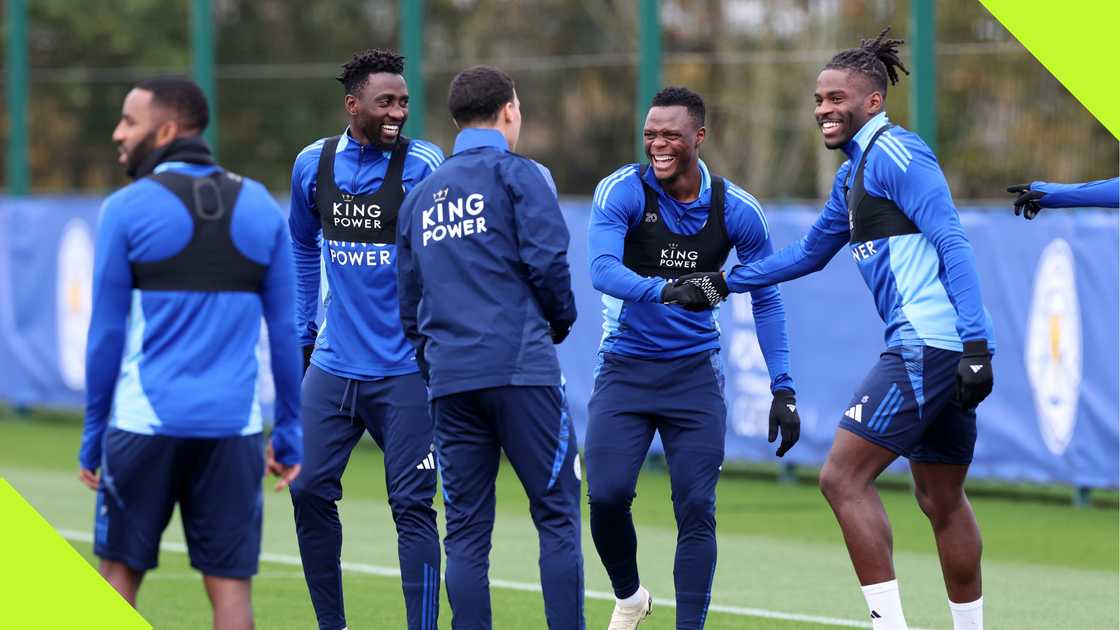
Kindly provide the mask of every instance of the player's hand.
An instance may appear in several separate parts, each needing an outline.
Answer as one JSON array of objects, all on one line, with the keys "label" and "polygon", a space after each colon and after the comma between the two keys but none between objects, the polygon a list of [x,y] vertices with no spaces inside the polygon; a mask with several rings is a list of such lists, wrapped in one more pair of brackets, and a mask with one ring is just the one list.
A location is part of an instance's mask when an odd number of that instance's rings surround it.
[{"label": "player's hand", "polygon": [[709,308],[715,307],[725,300],[731,292],[722,272],[706,272],[702,273],[689,274],[678,279],[675,284],[686,283],[698,287],[706,298]]},{"label": "player's hand", "polygon": [[572,323],[563,322],[549,323],[551,340],[554,345],[558,345],[564,341],[570,333],[572,327]]},{"label": "player's hand", "polygon": [[310,344],[302,346],[303,360],[303,370],[305,374],[309,368],[310,364],[310,360],[314,350],[314,344]]},{"label": "player's hand", "polygon": [[82,483],[92,490],[95,491],[99,489],[100,481],[100,476],[99,471],[82,468],[80,468],[79,477]]},{"label": "player's hand", "polygon": [[697,312],[710,309],[710,303],[700,288],[691,284],[678,282],[667,282],[663,288],[660,297],[662,303],[679,305],[687,310]]},{"label": "player's hand", "polygon": [[956,376],[957,392],[957,399],[963,409],[973,409],[989,395],[993,388],[994,377],[991,362],[991,357],[986,340],[980,339],[965,342],[962,356],[959,363]]},{"label": "player's hand", "polygon": [[780,430],[782,440],[776,452],[777,457],[782,457],[799,441],[800,431],[800,419],[797,411],[795,395],[792,391],[785,389],[779,389],[775,391],[769,414],[769,431],[768,440],[771,444],[776,441]]},{"label": "player's hand", "polygon": [[279,477],[274,489],[278,492],[290,486],[291,482],[298,476],[301,470],[301,464],[286,465],[276,460],[273,448],[271,442],[266,448],[266,473]]},{"label": "player's hand", "polygon": [[1030,184],[1018,184],[1007,187],[1007,192],[1012,194],[1019,193],[1018,197],[1013,202],[1015,216],[1022,214],[1027,220],[1031,220],[1041,211],[1042,207],[1038,201],[1045,196],[1044,192],[1037,190],[1031,190]]}]

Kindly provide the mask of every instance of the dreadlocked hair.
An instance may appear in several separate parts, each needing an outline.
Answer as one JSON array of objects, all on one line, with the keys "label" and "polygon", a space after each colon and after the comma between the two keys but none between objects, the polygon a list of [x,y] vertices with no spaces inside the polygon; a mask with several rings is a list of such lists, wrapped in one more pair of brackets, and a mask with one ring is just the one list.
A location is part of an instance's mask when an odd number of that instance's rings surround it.
[{"label": "dreadlocked hair", "polygon": [[342,73],[335,78],[341,82],[348,94],[357,94],[362,88],[368,79],[369,75],[378,73],[403,74],[405,58],[393,50],[379,49],[369,49],[355,53],[351,59],[342,66]]},{"label": "dreadlocked hair", "polygon": [[888,86],[888,78],[891,85],[897,84],[899,78],[897,70],[909,75],[899,56],[898,47],[905,42],[901,39],[885,38],[890,31],[889,25],[881,31],[875,39],[871,40],[861,38],[859,46],[842,51],[834,56],[826,65],[824,69],[838,69],[858,72],[869,78],[875,87],[885,94]]}]

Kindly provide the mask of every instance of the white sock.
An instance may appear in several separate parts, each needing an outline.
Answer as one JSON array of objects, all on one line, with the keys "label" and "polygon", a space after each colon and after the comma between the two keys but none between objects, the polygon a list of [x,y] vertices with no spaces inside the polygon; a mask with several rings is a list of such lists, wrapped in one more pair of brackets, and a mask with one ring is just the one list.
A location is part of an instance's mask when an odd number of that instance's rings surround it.
[{"label": "white sock", "polygon": [[642,589],[640,585],[637,590],[630,596],[625,598],[616,598],[616,601],[622,606],[629,608],[634,608],[644,601],[644,597],[641,596]]},{"label": "white sock", "polygon": [[982,597],[973,602],[967,603],[955,603],[949,600],[949,605],[953,621],[954,630],[983,630],[983,599]]},{"label": "white sock", "polygon": [[897,579],[890,581],[861,587],[869,608],[873,630],[908,630],[902,609]]}]

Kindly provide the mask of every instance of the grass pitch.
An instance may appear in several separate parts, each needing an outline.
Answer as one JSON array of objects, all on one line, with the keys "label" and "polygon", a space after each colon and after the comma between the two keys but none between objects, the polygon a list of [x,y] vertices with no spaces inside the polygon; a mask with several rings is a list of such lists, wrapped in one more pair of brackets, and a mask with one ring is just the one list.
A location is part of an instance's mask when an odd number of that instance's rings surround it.
[{"label": "grass pitch", "polygon": [[[719,561],[707,627],[712,630],[868,627],[866,610],[831,512],[812,484],[788,484],[724,475],[718,490]],[[1115,505],[1080,510],[1045,502],[976,497],[972,501],[984,535],[985,618],[989,629],[1067,628],[1114,629],[1120,625],[1120,529]],[[345,529],[344,554],[347,615],[351,628],[404,628],[404,612],[399,580],[388,574],[397,568],[395,534],[386,502],[381,455],[370,441],[363,441],[353,456],[344,480],[345,498],[340,505]],[[90,536],[94,498],[76,479],[80,423],[71,414],[38,414],[21,418],[0,415],[0,473],[92,562]],[[495,628],[546,628],[538,587],[536,539],[522,491],[510,468],[503,467],[499,478],[498,507],[491,572]],[[311,628],[316,625],[300,569],[289,498],[266,492],[262,571],[254,581],[254,606],[259,629]],[[895,560],[907,617],[914,628],[952,628],[930,528],[908,492],[885,489],[883,498],[894,527]],[[655,596],[654,613],[641,630],[667,630],[674,627],[672,566],[675,529],[665,473],[643,473],[634,505],[642,580]],[[177,516],[165,534],[159,569],[148,574],[140,591],[139,610],[157,629],[194,629],[210,626],[209,606],[198,575],[188,567]],[[605,628],[612,602],[594,597],[611,591],[585,526],[584,535],[588,628]],[[444,599],[439,628],[450,628],[450,608]]]}]

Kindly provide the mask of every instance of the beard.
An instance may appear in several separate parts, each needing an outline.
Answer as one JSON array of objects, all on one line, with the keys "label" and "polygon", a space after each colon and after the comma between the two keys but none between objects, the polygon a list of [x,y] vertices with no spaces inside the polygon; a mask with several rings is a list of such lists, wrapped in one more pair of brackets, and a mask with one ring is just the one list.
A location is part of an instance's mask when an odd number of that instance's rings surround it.
[{"label": "beard", "polygon": [[401,122],[402,131],[391,142],[384,142],[382,139],[381,127],[384,121],[366,122],[359,127],[371,146],[379,150],[391,151],[397,147],[403,134],[404,121]]},{"label": "beard", "polygon": [[125,166],[128,176],[135,179],[140,167],[148,157],[155,151],[156,131],[154,130],[145,136],[131,149],[127,150],[127,154]]}]

